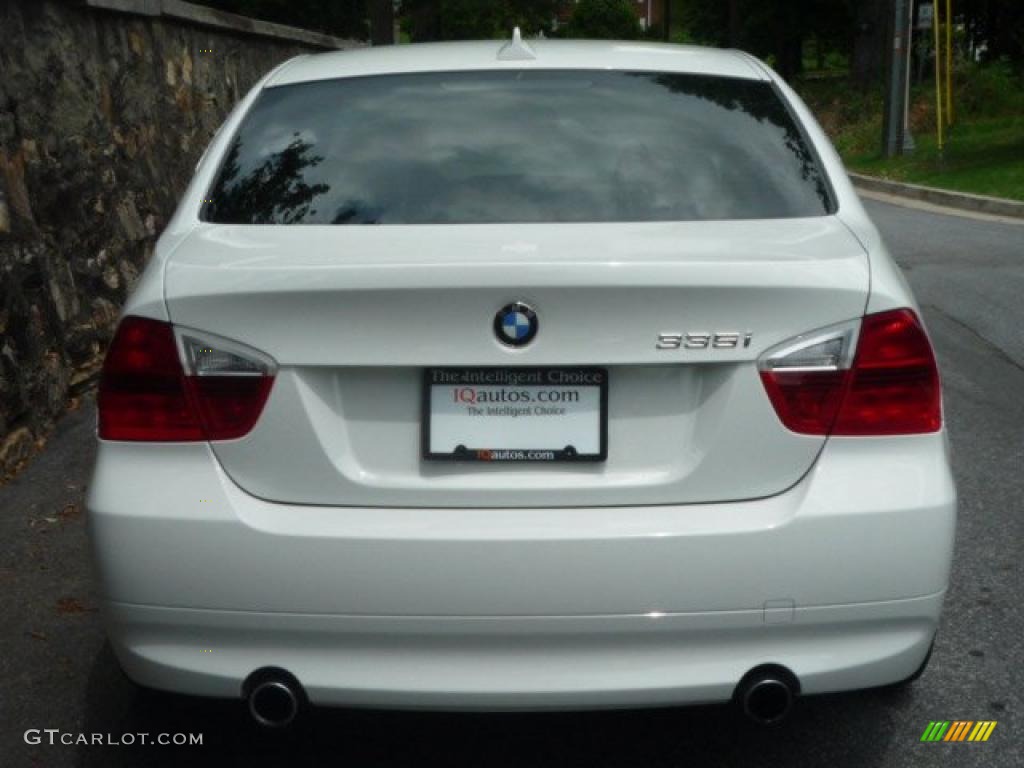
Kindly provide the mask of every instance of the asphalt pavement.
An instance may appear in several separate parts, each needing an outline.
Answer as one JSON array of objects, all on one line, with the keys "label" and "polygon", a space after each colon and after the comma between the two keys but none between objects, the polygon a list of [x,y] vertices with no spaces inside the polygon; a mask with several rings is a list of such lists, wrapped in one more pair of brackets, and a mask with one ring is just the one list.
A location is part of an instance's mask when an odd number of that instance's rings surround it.
[{"label": "asphalt pavement", "polygon": [[[794,715],[778,728],[755,728],[726,706],[623,712],[485,715],[317,710],[305,728],[285,739],[270,739],[250,727],[239,704],[139,691],[124,678],[104,640],[98,617],[96,586],[88,556],[83,498],[94,450],[94,403],[88,397],[60,422],[45,451],[0,493],[0,766],[314,765],[389,766],[740,766],[984,766],[996,768],[1024,766],[1024,678],[1024,620],[1019,599],[1024,587],[1024,225],[972,219],[868,201],[869,209],[916,292],[937,349],[944,382],[949,430],[960,497],[960,516],[952,582],[933,658],[925,676],[907,690],[874,690],[802,700]],[[49,745],[46,729],[127,741],[122,734],[202,733],[203,747]],[[923,744],[918,740],[930,720],[997,720],[998,724],[987,743]],[[26,743],[25,732],[37,728],[41,744]]]}]

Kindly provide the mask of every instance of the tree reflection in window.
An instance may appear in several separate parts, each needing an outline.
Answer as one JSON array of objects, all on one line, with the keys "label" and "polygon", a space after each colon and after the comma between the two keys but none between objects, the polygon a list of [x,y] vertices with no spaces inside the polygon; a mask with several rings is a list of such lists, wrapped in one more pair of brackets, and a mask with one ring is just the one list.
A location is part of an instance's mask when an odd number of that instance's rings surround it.
[{"label": "tree reflection in window", "polygon": [[785,145],[799,164],[799,170],[803,180],[813,185],[817,196],[825,208],[829,209],[831,204],[829,191],[822,171],[795,123],[778,96],[761,81],[749,81],[733,80],[728,82],[729,88],[723,88],[721,79],[666,73],[654,75],[647,73],[625,73],[630,76],[648,79],[675,93],[699,98],[731,111],[738,110],[762,122],[768,122],[783,130]]},{"label": "tree reflection in window", "polygon": [[297,131],[292,140],[284,149],[268,156],[264,162],[242,176],[239,161],[243,142],[237,137],[227,154],[218,180],[206,209],[206,217],[225,223],[266,224],[291,224],[300,222],[316,212],[312,207],[315,197],[329,191],[330,187],[324,183],[308,184],[305,179],[305,171],[323,162],[323,157],[311,154],[312,144],[301,139]]},{"label": "tree reflection in window", "polygon": [[219,223],[357,225],[731,220],[822,216],[833,211],[826,176],[794,117],[769,82],[759,80],[683,73],[551,70],[413,73],[340,78],[276,86],[263,91],[241,124],[202,219]]}]

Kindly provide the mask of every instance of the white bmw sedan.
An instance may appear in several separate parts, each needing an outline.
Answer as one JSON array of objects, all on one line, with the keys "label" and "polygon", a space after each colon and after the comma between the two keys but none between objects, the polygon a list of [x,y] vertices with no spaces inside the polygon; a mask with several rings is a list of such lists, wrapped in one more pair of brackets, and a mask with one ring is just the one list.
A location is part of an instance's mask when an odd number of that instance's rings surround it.
[{"label": "white bmw sedan", "polygon": [[490,710],[648,706],[736,700],[758,721],[780,720],[796,696],[906,682],[925,668],[950,571],[956,512],[935,358],[916,303],[855,194],[838,157],[800,99],[765,65],[741,52],[635,43],[524,41],[388,47],[301,57],[276,68],[241,102],[212,142],[126,308],[106,359],[99,391],[98,454],[88,505],[110,641],[127,675],[145,687],[245,700],[259,723],[284,726],[310,704]]}]

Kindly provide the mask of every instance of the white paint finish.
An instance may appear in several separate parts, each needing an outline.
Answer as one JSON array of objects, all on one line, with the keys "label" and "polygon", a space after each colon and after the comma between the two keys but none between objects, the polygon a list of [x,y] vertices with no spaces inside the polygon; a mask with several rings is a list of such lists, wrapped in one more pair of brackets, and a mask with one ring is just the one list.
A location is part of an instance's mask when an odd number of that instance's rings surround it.
[{"label": "white paint finish", "polygon": [[761,62],[749,57],[774,83],[790,104],[808,134],[820,157],[833,188],[838,204],[837,217],[863,245],[868,257],[871,280],[869,298],[864,312],[873,313],[904,307],[917,308],[916,303],[903,275],[890,254],[877,229],[867,214],[838,154],[813,115],[797,94],[780,77]]},{"label": "white paint finish", "polygon": [[528,45],[535,54],[533,59],[500,60],[497,56],[507,40],[437,43],[375,47],[317,54],[304,58],[301,64],[278,73],[268,82],[268,87],[335,78],[418,72],[538,69],[592,69],[675,72],[716,75],[747,79],[765,79],[764,75],[736,51],[644,42],[529,39]]},{"label": "white paint finish", "polygon": [[[805,693],[812,694],[880,685],[907,677],[921,664],[931,642],[943,599],[940,594],[910,600],[798,609],[793,624],[765,628],[761,610],[639,616],[512,618],[394,618],[200,611],[109,603],[105,608],[113,648],[128,676],[149,687],[227,698],[240,696],[242,682],[252,669],[269,664],[285,666],[297,676],[314,704],[408,708],[508,710],[606,708],[714,702],[729,700],[737,682],[751,667],[768,659],[794,670]],[[196,637],[213,652],[199,653]]]},{"label": "white paint finish", "polygon": [[[630,224],[521,224],[352,227],[336,226],[201,226],[175,254],[166,272],[166,298],[175,323],[236,339],[271,354],[281,365],[550,365],[744,361],[796,334],[862,315],[870,279],[863,247],[835,217],[791,220]],[[520,299],[537,309],[542,327],[535,341],[522,351],[497,344],[490,324],[498,308]],[[681,351],[677,356],[655,348],[658,333],[670,331],[753,331],[749,348]]]},{"label": "white paint finish", "polygon": [[[867,261],[860,243],[833,217],[795,220],[634,224],[341,227],[200,227],[175,254],[166,271],[166,296],[172,322],[242,342],[272,356],[281,367],[264,415],[247,438],[216,444],[217,455],[236,482],[261,498],[298,503],[399,506],[635,505],[742,499],[778,493],[799,480],[812,463],[824,440],[790,432],[780,425],[753,365],[760,352],[797,334],[861,316],[868,287]],[[419,367],[440,366],[608,366],[610,370],[609,459],[604,464],[536,467],[424,464],[420,459]],[[535,340],[520,350],[498,343],[491,325],[496,312],[512,301],[524,301],[537,311],[540,330]],[[657,349],[657,336],[667,331],[751,333],[751,344],[730,349]]]},{"label": "white paint finish", "polygon": [[212,448],[230,476],[250,493],[266,499],[297,503],[358,506],[465,507],[529,507],[661,504],[757,497],[776,493],[797,482],[814,461],[824,441],[821,437],[792,434],[781,425],[765,395],[753,363],[741,365],[652,365],[609,368],[609,440],[607,461],[601,463],[513,465],[425,462],[420,459],[421,371],[411,367],[303,368],[280,371],[262,419],[245,439],[216,443]]},{"label": "white paint finish", "polygon": [[[472,708],[623,706],[725,700],[748,668],[769,661],[790,666],[810,694],[902,680],[920,665],[937,625],[952,552],[956,502],[943,433],[910,437],[821,439],[791,435],[775,418],[753,366],[759,352],[801,332],[914,301],[822,132],[790,89],[750,56],[644,44],[532,43],[537,67],[659,69],[772,79],[791,102],[821,157],[840,205],[837,216],[790,221],[431,227],[216,227],[196,221],[201,198],[256,88],[229,119],[204,160],[126,310],[234,338],[272,354],[282,367],[266,411],[251,436],[215,446],[101,443],[88,503],[112,644],[129,674],[145,684],[190,693],[239,696],[241,680],[257,667],[276,664],[297,673],[316,703]],[[591,468],[502,466],[480,469],[422,464],[418,457],[419,368],[427,365],[599,365],[611,367],[609,461]],[[495,61],[496,43],[349,52],[297,60],[267,77],[275,84],[343,75],[525,66]],[[495,310],[511,300],[528,300],[540,312],[541,332],[534,344],[518,353],[498,345],[489,328]],[[753,331],[749,349],[657,351],[657,333]],[[384,395],[400,405],[381,412]],[[216,650],[199,654],[196,637]]]},{"label": "white paint finish", "polygon": [[762,610],[765,602],[787,594],[798,607],[904,599],[942,591],[947,583],[955,520],[955,496],[941,433],[914,437],[831,440],[807,477],[787,493],[756,501],[672,506],[487,509],[322,507],[269,503],[246,494],[225,475],[206,444],[164,446],[102,443],[87,505],[106,598],[125,603],[247,611],[410,616],[546,616]]},{"label": "white paint finish", "polygon": [[790,599],[778,599],[774,600],[769,600],[764,603],[764,613],[763,617],[765,624],[771,625],[792,623],[794,619],[796,609],[795,602]]}]

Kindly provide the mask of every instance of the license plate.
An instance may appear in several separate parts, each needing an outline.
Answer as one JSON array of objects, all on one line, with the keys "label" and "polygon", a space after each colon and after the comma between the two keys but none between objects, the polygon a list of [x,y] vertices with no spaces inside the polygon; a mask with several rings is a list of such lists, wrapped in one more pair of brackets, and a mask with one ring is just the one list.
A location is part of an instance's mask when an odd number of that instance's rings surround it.
[{"label": "license plate", "polygon": [[431,368],[424,372],[423,401],[422,454],[428,460],[511,462],[604,461],[607,456],[607,414],[608,372],[599,368]]}]

